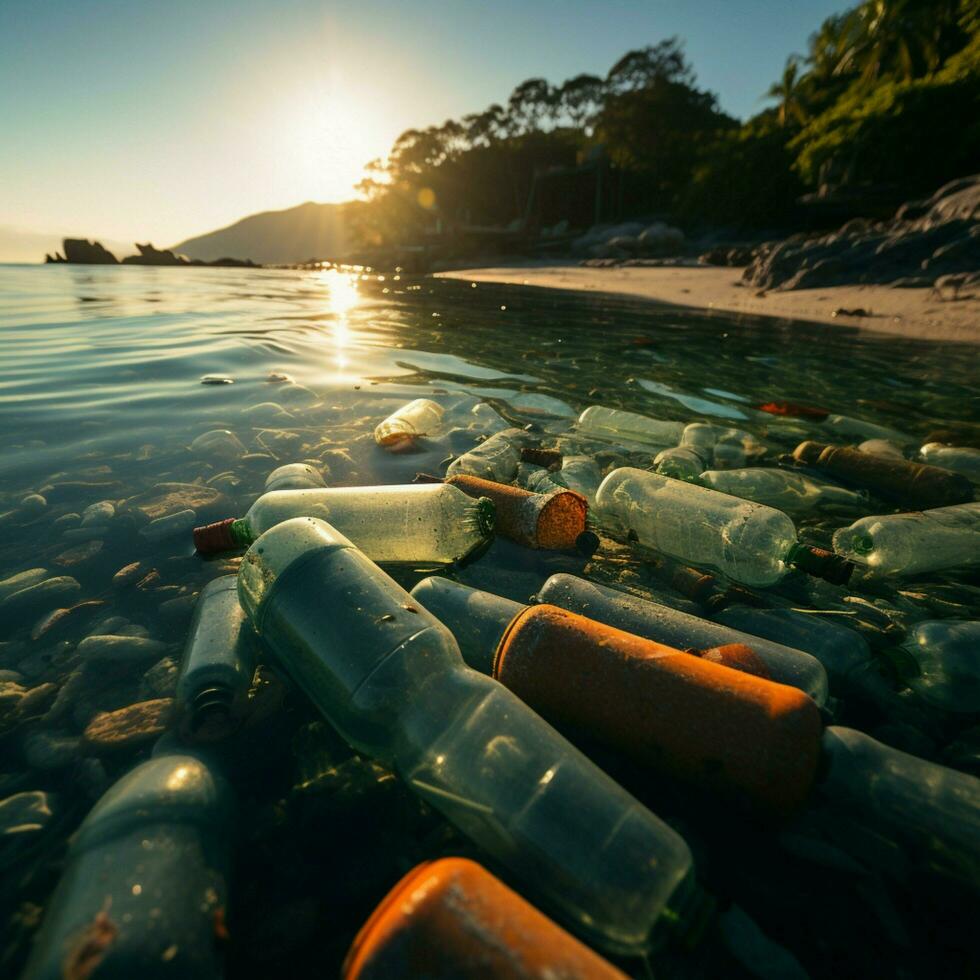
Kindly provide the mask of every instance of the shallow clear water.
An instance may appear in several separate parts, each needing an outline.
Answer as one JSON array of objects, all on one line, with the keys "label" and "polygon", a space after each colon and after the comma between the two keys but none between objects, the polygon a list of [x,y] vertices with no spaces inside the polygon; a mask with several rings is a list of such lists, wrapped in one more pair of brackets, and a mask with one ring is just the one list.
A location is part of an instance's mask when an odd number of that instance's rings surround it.
[{"label": "shallow clear water", "polygon": [[[0,522],[0,580],[34,566],[77,579],[81,589],[66,605],[89,603],[46,630],[34,618],[0,625],[0,668],[20,672],[23,685],[59,684],[73,667],[72,647],[110,615],[170,646],[170,662],[178,656],[197,592],[208,579],[234,570],[234,561],[201,562],[187,533],[155,542],[142,537],[122,502],[163,483],[208,484],[223,495],[210,519],[242,514],[276,464],[309,458],[327,462],[334,484],[404,483],[419,471],[433,471],[476,434],[431,443],[420,453],[391,456],[373,445],[373,426],[405,400],[426,394],[462,411],[483,398],[510,422],[558,432],[587,404],[602,403],[662,418],[729,422],[764,436],[771,419],[752,406],[775,399],[811,404],[918,435],[950,424],[975,435],[980,425],[975,348],[861,335],[845,329],[719,316],[599,297],[458,282],[267,270],[0,266]],[[228,764],[239,777],[246,815],[238,896],[242,941],[232,947],[232,976],[260,975],[271,961],[302,967],[316,953],[336,961],[366,911],[411,859],[437,852],[446,828],[330,739],[295,692],[288,692],[277,727]],[[4,841],[0,861],[15,870],[0,887],[0,912],[14,921],[0,964],[17,965],[56,876],[63,841],[110,779],[147,751],[147,742],[82,765],[84,709],[51,722],[32,718],[3,725],[0,798],[33,789],[52,794],[51,827],[30,840]],[[462,577],[523,600],[553,571],[581,571],[584,561],[528,553],[501,543]],[[735,894],[773,932],[789,928],[775,895],[788,886],[774,867],[763,885]],[[188,450],[195,437],[214,429],[231,429],[250,452],[244,460],[223,461]],[[590,566],[596,576],[641,584],[643,567],[620,552],[602,556]],[[72,534],[85,507],[106,499],[120,506],[98,535]],[[975,597],[962,575],[931,580],[957,610],[976,610]],[[167,691],[166,669],[111,695],[126,703]],[[819,974],[833,960],[802,934],[789,944]],[[112,585],[114,573],[137,560],[150,580],[126,591]],[[723,894],[744,871],[733,857],[714,856]],[[62,755],[24,747],[39,729],[64,739]],[[26,495],[41,491],[47,506],[28,518],[15,510]],[[374,792],[397,826],[357,809]],[[817,892],[836,893],[838,880],[807,866]],[[328,800],[295,793],[302,780],[332,787]],[[842,518],[803,528],[821,544]],[[318,890],[305,865],[311,854],[331,884]],[[853,960],[873,968],[883,951],[872,943]],[[268,381],[271,372],[288,374],[301,388]],[[208,374],[230,376],[234,384],[201,384]],[[253,406],[275,402],[287,415]],[[805,887],[796,898],[809,918]],[[288,822],[277,801],[289,797]],[[386,846],[365,846],[374,832]],[[328,845],[342,840],[344,857]],[[674,801],[656,798],[670,814]]]}]

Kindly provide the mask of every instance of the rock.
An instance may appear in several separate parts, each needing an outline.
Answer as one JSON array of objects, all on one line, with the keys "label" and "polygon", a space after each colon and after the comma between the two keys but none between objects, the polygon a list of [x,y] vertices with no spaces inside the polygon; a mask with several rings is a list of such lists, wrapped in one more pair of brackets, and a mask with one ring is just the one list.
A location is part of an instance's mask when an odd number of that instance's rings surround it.
[{"label": "rock", "polygon": [[105,526],[115,517],[115,506],[110,500],[103,500],[90,505],[83,510],[81,517],[81,526],[85,527],[94,526]]},{"label": "rock", "polygon": [[44,581],[49,573],[45,568],[34,568],[15,574],[0,582],[0,602],[14,593]]},{"label": "rock", "polygon": [[267,375],[266,380],[267,383],[281,384],[286,383],[293,383],[293,379],[291,375],[282,372],[272,371]]},{"label": "rock", "polygon": [[197,522],[197,515],[195,510],[188,508],[166,516],[155,519],[149,524],[140,529],[139,534],[151,541],[157,541],[180,535],[193,529]]},{"label": "rock", "polygon": [[151,667],[144,676],[140,688],[140,697],[146,699],[174,697],[179,673],[179,664],[171,657],[164,657]]},{"label": "rock", "polygon": [[235,434],[228,430],[212,430],[195,438],[190,446],[190,451],[201,458],[223,460],[231,460],[238,459],[248,451]]},{"label": "rock", "polygon": [[135,511],[150,521],[187,509],[198,511],[220,510],[230,506],[230,501],[216,489],[196,484],[170,483],[161,483],[149,490],[128,499],[125,504],[127,510]]},{"label": "rock", "polygon": [[162,266],[170,266],[189,265],[190,261],[170,250],[159,250],[150,243],[144,244],[135,243],[139,254],[126,257],[122,260],[123,264]]},{"label": "rock", "polygon": [[80,642],[76,649],[77,654],[86,661],[108,661],[115,664],[136,664],[147,663],[159,658],[168,649],[167,644],[155,640],[134,636],[126,636],[107,634],[88,636]]},{"label": "rock", "polygon": [[118,264],[118,261],[113,254],[102,246],[98,241],[90,242],[86,239],[67,239],[63,239],[63,251],[66,262],[80,264]]},{"label": "rock", "polygon": [[217,386],[234,384],[234,379],[225,375],[216,375],[211,374],[203,376],[200,380],[200,383],[204,385],[213,385]]},{"label": "rock", "polygon": [[80,758],[82,739],[64,732],[37,731],[25,737],[22,744],[22,752],[25,761],[30,768],[50,771],[65,768],[74,764]]},{"label": "rock", "polygon": [[197,603],[197,594],[190,595],[180,595],[162,602],[159,608],[159,616],[166,625],[171,628],[188,622]]},{"label": "rock", "polygon": [[61,530],[76,526],[81,522],[81,515],[76,512],[68,512],[60,516],[53,521],[53,526]]},{"label": "rock", "polygon": [[4,669],[0,671],[0,684],[10,682],[20,684],[24,678],[18,671]]},{"label": "rock", "polygon": [[34,618],[69,598],[73,598],[81,592],[81,585],[71,576],[57,576],[34,584],[6,596],[0,603],[0,621],[10,626],[15,626]]},{"label": "rock", "polygon": [[134,584],[145,574],[146,570],[141,562],[135,561],[125,566],[115,573],[112,580],[112,584],[114,588],[121,589]]},{"label": "rock", "polygon": [[0,801],[0,866],[6,867],[17,852],[29,847],[46,828],[54,816],[56,796],[40,791],[19,792]]},{"label": "rock", "polygon": [[59,641],[48,647],[30,653],[19,661],[17,669],[28,678],[38,678],[42,676],[54,667],[64,663],[70,656],[72,649],[72,644],[67,641]]},{"label": "rock", "polygon": [[28,495],[21,499],[18,505],[18,509],[25,518],[32,518],[37,516],[44,512],[48,505],[46,498],[37,493]]},{"label": "rock", "polygon": [[138,746],[156,738],[166,730],[172,717],[174,703],[172,698],[160,698],[136,703],[113,711],[100,713],[91,720],[85,729],[83,737],[85,746],[96,753],[120,751]]},{"label": "rock", "polygon": [[65,567],[73,567],[89,561],[100,553],[104,545],[103,540],[92,540],[70,548],[56,556],[53,560],[55,564]]},{"label": "rock", "polygon": [[109,526],[104,526],[93,525],[86,527],[75,527],[66,529],[62,536],[70,540],[89,541],[103,538],[109,534]]}]

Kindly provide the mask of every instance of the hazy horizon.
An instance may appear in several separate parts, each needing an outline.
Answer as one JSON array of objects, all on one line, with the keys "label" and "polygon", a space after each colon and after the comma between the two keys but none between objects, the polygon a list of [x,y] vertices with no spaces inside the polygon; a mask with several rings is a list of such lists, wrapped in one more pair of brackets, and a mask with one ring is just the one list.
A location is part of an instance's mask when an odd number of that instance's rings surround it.
[{"label": "hazy horizon", "polygon": [[350,199],[365,162],[386,154],[397,134],[502,103],[521,80],[541,76],[556,84],[580,72],[604,74],[624,52],[676,34],[683,38],[700,86],[717,93],[722,109],[743,119],[763,108],[762,94],[827,15],[853,5],[841,0],[810,0],[790,5],[774,0],[706,0],[694,6],[679,0],[542,0],[533,5],[506,0],[490,5],[421,0],[407,9],[391,0],[366,0],[356,5],[335,0],[286,0],[271,7],[253,0],[148,7],[109,0],[87,2],[7,0],[0,9],[0,104],[6,138],[0,146],[0,261],[38,260],[65,236],[92,237],[128,255],[136,239],[167,247],[259,212]]}]

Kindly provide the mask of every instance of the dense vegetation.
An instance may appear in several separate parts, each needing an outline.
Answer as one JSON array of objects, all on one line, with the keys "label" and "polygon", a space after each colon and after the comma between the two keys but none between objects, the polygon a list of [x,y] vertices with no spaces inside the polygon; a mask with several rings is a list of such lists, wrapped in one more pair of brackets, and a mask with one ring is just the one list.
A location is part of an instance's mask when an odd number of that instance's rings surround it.
[{"label": "dense vegetation", "polygon": [[871,185],[900,197],[926,193],[948,180],[980,169],[980,0],[865,0],[850,11],[828,18],[810,38],[806,56],[792,55],[767,96],[776,103],[741,125],[719,109],[715,95],[700,89],[677,38],[625,54],[603,78],[583,73],[556,86],[539,77],[519,84],[507,102],[441,125],[402,133],[385,161],[374,161],[360,189],[365,202],[357,211],[357,226],[363,241],[377,245],[417,239],[424,228],[520,224],[535,172],[603,158],[613,166],[629,193],[620,196],[620,213],[667,214],[682,222],[758,227],[793,223],[800,194],[824,188],[858,191]]}]

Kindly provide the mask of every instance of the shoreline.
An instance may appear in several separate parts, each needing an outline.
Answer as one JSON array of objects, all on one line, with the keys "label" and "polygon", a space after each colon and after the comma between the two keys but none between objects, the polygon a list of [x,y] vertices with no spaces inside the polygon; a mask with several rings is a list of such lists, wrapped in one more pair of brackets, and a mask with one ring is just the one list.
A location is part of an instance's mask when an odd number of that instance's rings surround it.
[{"label": "shoreline", "polygon": [[[516,265],[464,269],[435,273],[435,277],[612,294],[670,305],[730,313],[806,321],[853,329],[867,333],[894,335],[909,339],[943,341],[980,345],[980,297],[959,300],[941,299],[931,288],[899,288],[875,285],[838,286],[815,289],[764,292],[740,283],[741,268],[706,266],[639,267],[594,267],[554,262],[545,264],[532,262]],[[871,316],[832,315],[838,310],[865,309]]]}]

